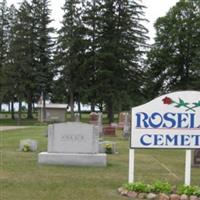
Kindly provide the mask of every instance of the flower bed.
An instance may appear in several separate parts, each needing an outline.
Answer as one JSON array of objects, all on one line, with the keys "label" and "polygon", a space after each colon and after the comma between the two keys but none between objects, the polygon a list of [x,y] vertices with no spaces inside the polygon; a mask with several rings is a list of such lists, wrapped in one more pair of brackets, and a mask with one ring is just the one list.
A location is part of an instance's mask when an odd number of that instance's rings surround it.
[{"label": "flower bed", "polygon": [[200,200],[200,187],[196,186],[191,186],[181,185],[177,187],[173,186],[166,182],[162,182],[158,181],[154,183],[150,185],[151,184],[146,184],[139,182],[137,182],[129,184],[124,184],[122,187],[118,188],[118,192],[123,196],[125,196],[129,197],[133,199],[139,199],[160,200]]}]

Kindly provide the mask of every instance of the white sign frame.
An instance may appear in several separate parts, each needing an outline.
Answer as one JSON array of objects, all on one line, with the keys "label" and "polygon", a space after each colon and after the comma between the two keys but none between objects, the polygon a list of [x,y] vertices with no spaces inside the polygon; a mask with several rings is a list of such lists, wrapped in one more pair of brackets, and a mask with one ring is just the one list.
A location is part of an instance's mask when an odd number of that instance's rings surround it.
[{"label": "white sign frame", "polygon": [[[134,182],[134,159],[135,149],[141,148],[144,149],[148,148],[163,149],[186,149],[185,170],[185,184],[190,186],[191,178],[191,149],[195,149],[200,148],[200,92],[196,91],[181,91],[163,95],[143,105],[132,108],[132,122],[129,155],[129,183]],[[199,122],[197,116],[199,116]]]}]

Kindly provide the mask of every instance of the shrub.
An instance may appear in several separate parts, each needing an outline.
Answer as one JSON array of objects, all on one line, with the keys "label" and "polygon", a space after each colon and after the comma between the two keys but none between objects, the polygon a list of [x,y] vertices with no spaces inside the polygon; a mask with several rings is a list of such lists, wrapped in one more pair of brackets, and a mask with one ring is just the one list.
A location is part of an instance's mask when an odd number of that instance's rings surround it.
[{"label": "shrub", "polygon": [[156,182],[152,184],[151,192],[158,193],[164,193],[168,194],[172,192],[172,187],[169,183],[165,182],[156,181]]},{"label": "shrub", "polygon": [[[156,193],[163,193],[168,194],[172,193],[172,189],[173,189],[172,185],[171,185],[167,182],[166,182],[157,181],[150,185],[146,184],[145,184],[141,182],[129,183],[123,185],[124,188],[129,191],[133,191],[141,193],[147,193],[151,192]],[[182,185],[178,186],[176,193],[180,195],[184,194],[189,196],[194,195],[198,197],[200,197],[200,187],[196,186],[193,186]]]},{"label": "shrub", "polygon": [[200,188],[198,187],[196,187],[196,192],[195,190],[194,195],[197,195],[195,196],[200,197]]},{"label": "shrub", "polygon": [[194,186],[182,185],[178,187],[177,192],[179,194],[185,194],[189,196],[192,195],[198,195],[196,196],[200,195],[200,188],[196,186]]},{"label": "shrub", "polygon": [[151,185],[145,184],[141,182],[137,182],[128,184],[125,185],[125,188],[130,191],[140,192],[144,192],[146,193],[150,192],[159,193],[165,193],[167,194],[172,192],[172,187],[169,183],[165,182],[162,182],[158,181],[156,182]]},{"label": "shrub", "polygon": [[132,183],[126,184],[124,185],[127,190],[129,191],[133,191],[142,193],[146,193],[150,192],[150,185],[145,184],[141,182],[134,182],[136,183]]}]

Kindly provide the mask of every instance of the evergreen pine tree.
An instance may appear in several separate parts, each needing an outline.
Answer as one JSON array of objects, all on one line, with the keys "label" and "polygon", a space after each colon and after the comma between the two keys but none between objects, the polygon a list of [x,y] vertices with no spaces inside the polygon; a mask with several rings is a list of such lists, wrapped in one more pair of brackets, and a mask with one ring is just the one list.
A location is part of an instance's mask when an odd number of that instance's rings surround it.
[{"label": "evergreen pine tree", "polygon": [[17,19],[17,10],[14,5],[10,5],[12,6],[9,8],[8,22],[9,26],[8,43],[8,48],[6,61],[6,65],[4,65],[3,70],[4,75],[3,88],[5,92],[4,97],[5,98],[7,99],[7,102],[11,102],[11,105],[12,119],[14,119],[14,103],[16,100],[15,96],[16,97],[17,96],[15,88],[16,82],[17,84],[16,77],[16,69],[14,65],[14,62],[13,55],[15,52],[12,45],[15,37],[14,26],[16,25]]},{"label": "evergreen pine tree", "polygon": [[54,30],[50,25],[51,21],[50,16],[51,12],[49,8],[49,0],[33,0],[32,3],[32,13],[33,21],[34,19],[36,25],[34,34],[36,33],[35,43],[35,47],[36,51],[35,60],[37,60],[36,71],[37,77],[36,75],[36,80],[35,84],[37,89],[37,92],[35,96],[36,100],[38,95],[42,94],[43,98],[43,108],[44,106],[43,112],[44,120],[46,119],[45,102],[46,99],[48,94],[51,90],[53,78],[52,57],[53,47],[54,43],[52,39],[52,35],[54,31]]},{"label": "evergreen pine tree", "polygon": [[69,96],[69,102],[71,109],[71,114],[72,120],[74,117],[74,103],[76,99],[80,104],[80,98],[83,85],[84,75],[85,75],[83,66],[85,51],[85,47],[84,36],[85,36],[83,23],[82,22],[82,17],[81,2],[78,0],[66,0],[63,8],[64,12],[61,30],[60,28],[59,32],[58,45],[57,56],[59,68],[62,68],[61,72],[61,76],[65,83],[65,87],[67,92]]},{"label": "evergreen pine tree", "polygon": [[9,9],[7,6],[7,1],[5,0],[1,0],[0,3],[0,112],[1,110],[1,105],[3,101],[5,94],[5,89],[3,85],[3,82],[5,78],[4,75],[3,68],[5,68],[7,58],[8,46],[8,42],[9,28],[8,19]]},{"label": "evergreen pine tree", "polygon": [[28,105],[28,118],[32,118],[32,104],[38,99],[42,91],[46,94],[49,90],[51,83],[52,79],[51,60],[52,43],[50,35],[52,29],[48,26],[51,21],[49,16],[50,12],[48,8],[48,0],[34,0],[31,2],[23,1],[18,11],[16,16],[16,20],[12,28],[12,38],[10,39],[10,43],[9,58],[10,66],[8,70],[10,74],[10,78],[12,73],[16,73],[15,76],[14,83],[15,91],[17,91],[17,96],[20,101],[25,100]]},{"label": "evergreen pine tree", "polygon": [[146,48],[147,30],[141,23],[144,20],[143,15],[143,9],[144,7],[135,1],[121,0],[104,0],[101,9],[100,23],[98,23],[99,39],[98,38],[100,44],[98,49],[97,76],[97,86],[98,94],[103,100],[106,105],[108,114],[109,122],[113,122],[114,110],[122,108],[126,106],[129,108],[132,104],[131,99],[134,96],[130,94],[134,92],[134,95],[140,95],[141,85],[142,81],[141,77],[143,73],[141,64],[142,56]]},{"label": "evergreen pine tree", "polygon": [[86,33],[87,43],[86,42],[87,49],[85,57],[85,61],[84,63],[86,71],[85,75],[85,79],[87,80],[84,96],[84,100],[88,103],[88,101],[91,105],[91,112],[95,111],[95,105],[97,105],[97,103],[102,103],[102,99],[97,94],[97,87],[96,89],[97,83],[97,58],[98,60],[97,54],[99,46],[100,46],[99,41],[99,33],[98,29],[100,21],[101,1],[102,0],[94,0],[90,1],[86,1],[86,5],[84,7],[83,21],[86,29]]},{"label": "evergreen pine tree", "polygon": [[32,90],[32,85],[33,87],[32,80],[33,80],[31,66],[32,62],[31,57],[31,43],[32,43],[30,35],[31,31],[30,25],[31,23],[31,19],[30,15],[31,11],[31,7],[29,3],[25,0],[20,6],[20,7],[16,14],[15,19],[13,19],[13,25],[11,28],[11,33],[12,37],[10,39],[10,43],[8,59],[9,60],[8,65],[8,67],[6,71],[8,79],[7,84],[8,88],[12,88],[13,89],[15,93],[13,94],[15,98],[19,103],[19,123],[21,119],[21,103],[25,100],[27,95],[26,94]]}]

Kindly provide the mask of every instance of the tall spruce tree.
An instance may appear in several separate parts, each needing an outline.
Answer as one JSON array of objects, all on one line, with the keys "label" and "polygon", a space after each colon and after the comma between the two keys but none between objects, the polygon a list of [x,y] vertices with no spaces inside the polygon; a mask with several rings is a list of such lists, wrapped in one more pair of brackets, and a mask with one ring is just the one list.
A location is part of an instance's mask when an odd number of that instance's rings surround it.
[{"label": "tall spruce tree", "polygon": [[84,31],[84,27],[82,21],[82,10],[81,1],[77,0],[66,0],[63,9],[64,13],[61,30],[60,28],[59,32],[58,45],[57,56],[59,68],[62,67],[61,75],[65,83],[65,89],[69,96],[69,102],[71,109],[71,114],[72,120],[74,117],[74,103],[76,99],[80,104],[80,98],[83,84],[82,80],[84,80],[84,69],[83,65],[85,52],[84,35],[85,37]]},{"label": "tall spruce tree", "polygon": [[9,63],[8,67],[6,71],[7,75],[8,78],[9,76],[8,82],[10,79],[10,85],[7,81],[7,86],[12,87],[15,92],[14,96],[19,103],[19,122],[21,119],[21,109],[22,101],[26,100],[27,95],[27,91],[29,94],[30,92],[33,88],[33,75],[31,65],[32,65],[31,52],[32,52],[31,45],[32,41],[31,40],[31,26],[30,28],[31,20],[30,14],[31,12],[31,8],[30,4],[26,1],[24,1],[20,6],[20,7],[15,17],[15,20],[11,29],[12,37],[10,41],[9,56]]},{"label": "tall spruce tree", "polygon": [[115,110],[131,104],[133,105],[131,101],[131,94],[133,91],[136,96],[140,94],[142,78],[141,80],[142,72],[141,59],[146,47],[146,43],[147,35],[146,37],[147,29],[140,23],[144,20],[143,13],[143,6],[136,1],[120,0],[104,0],[101,6],[101,12],[100,23],[98,23],[99,38],[100,44],[98,49],[97,74],[97,84],[98,96],[101,97],[107,108],[109,122],[113,122],[114,110]]},{"label": "tall spruce tree", "polygon": [[16,25],[17,21],[17,10],[14,5],[11,5],[11,6],[9,9],[8,21],[9,27],[8,43],[8,47],[6,63],[3,68],[4,77],[5,77],[3,81],[3,88],[5,92],[4,97],[5,98],[6,98],[8,102],[11,102],[11,107],[12,119],[14,119],[14,103],[16,100],[17,92],[16,94],[15,86],[17,82],[16,79],[16,69],[14,65],[14,61],[13,56],[15,52],[15,51],[13,48],[13,42],[15,37],[15,33],[14,26]]},{"label": "tall spruce tree", "polygon": [[35,83],[37,90],[34,101],[36,101],[38,96],[42,94],[43,100],[43,117],[45,121],[46,117],[45,101],[48,95],[48,94],[51,90],[53,78],[53,71],[52,58],[54,42],[52,39],[52,34],[54,33],[54,29],[50,26],[51,21],[50,16],[51,12],[49,8],[49,0],[33,0],[32,2],[32,6],[33,20],[34,20],[36,24],[35,31],[37,33],[37,37],[35,40],[37,52],[36,55],[37,64],[36,69],[36,74],[37,74]]},{"label": "tall spruce tree", "polygon": [[5,0],[1,0],[0,3],[0,111],[1,109],[1,105],[3,101],[5,94],[6,94],[5,89],[3,83],[5,78],[3,68],[5,68],[7,58],[8,46],[9,28],[8,17],[9,13],[9,9],[7,5],[7,1]]},{"label": "tall spruce tree", "polygon": [[95,105],[98,103],[102,102],[102,100],[97,94],[97,87],[96,89],[97,81],[97,55],[100,44],[99,43],[99,31],[98,29],[100,21],[101,9],[101,5],[102,1],[100,0],[94,0],[90,1],[86,1],[84,9],[83,20],[86,30],[86,35],[87,41],[86,46],[87,49],[85,57],[85,61],[84,63],[86,71],[85,75],[85,79],[87,80],[84,96],[83,100],[85,100],[87,104],[89,102],[91,105],[91,112],[95,111]]},{"label": "tall spruce tree", "polygon": [[175,6],[170,9],[166,16],[160,18],[155,22],[156,34],[155,42],[153,45],[151,50],[148,55],[148,62],[149,66],[148,75],[148,79],[152,81],[148,83],[147,90],[152,92],[148,94],[150,97],[154,96],[171,91],[177,90],[194,89],[199,89],[200,69],[200,61],[199,57],[200,47],[200,34],[199,30],[200,24],[200,0],[180,0]]},{"label": "tall spruce tree", "polygon": [[36,21],[34,17],[32,4],[26,1],[23,1],[17,13],[16,17],[16,21],[12,29],[13,34],[13,38],[11,38],[10,47],[10,68],[9,72],[11,77],[15,76],[14,81],[15,81],[14,86],[17,95],[16,96],[19,102],[20,108],[22,101],[26,101],[28,105],[28,118],[32,118],[32,104],[36,91],[36,87],[35,82],[36,84],[37,68],[36,70],[37,64],[37,54],[38,50],[36,41],[38,37],[37,32],[37,26]]},{"label": "tall spruce tree", "polygon": [[37,89],[36,85],[37,77],[37,71],[38,61],[37,57],[38,53],[38,45],[37,41],[39,36],[38,31],[38,20],[39,20],[36,15],[37,14],[35,10],[35,0],[31,0],[33,1],[29,3],[27,3],[27,12],[29,9],[29,12],[27,16],[27,20],[29,21],[29,25],[26,26],[28,27],[25,27],[28,38],[28,46],[29,50],[27,53],[28,58],[27,63],[25,70],[28,76],[27,77],[25,87],[25,91],[24,96],[25,94],[25,99],[28,105],[28,109],[27,118],[29,119],[33,118],[32,113],[32,104],[34,100],[34,96],[36,95]]},{"label": "tall spruce tree", "polygon": [[50,33],[52,32],[52,28],[49,28],[50,21],[50,11],[48,8],[48,0],[32,0],[32,2],[23,1],[17,13],[15,22],[12,28],[12,36],[10,40],[9,60],[10,66],[7,72],[10,76],[8,77],[13,77],[12,74],[15,73],[14,86],[16,88],[18,99],[26,101],[28,105],[28,118],[32,118],[32,104],[38,99],[42,92],[45,94],[48,92],[52,81],[51,59],[52,55],[52,43]]}]

